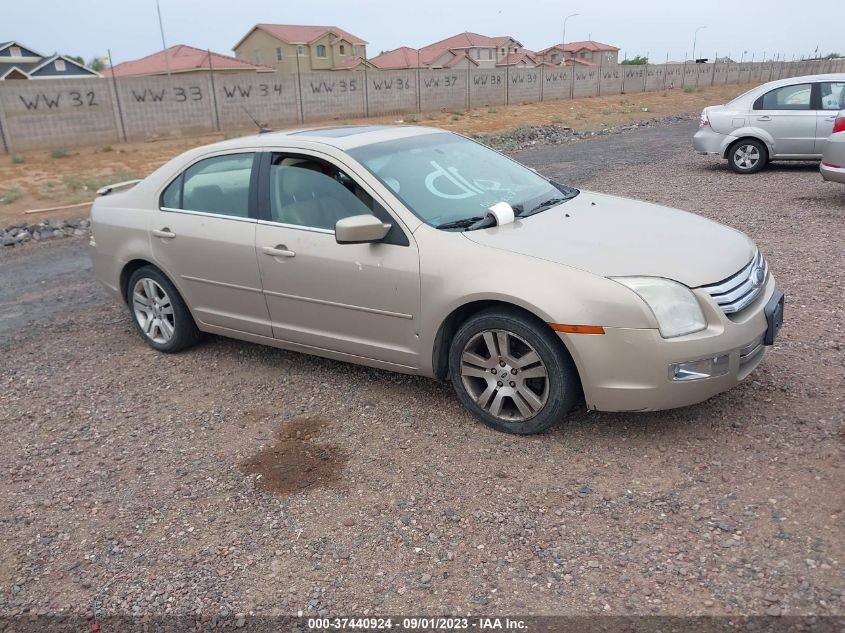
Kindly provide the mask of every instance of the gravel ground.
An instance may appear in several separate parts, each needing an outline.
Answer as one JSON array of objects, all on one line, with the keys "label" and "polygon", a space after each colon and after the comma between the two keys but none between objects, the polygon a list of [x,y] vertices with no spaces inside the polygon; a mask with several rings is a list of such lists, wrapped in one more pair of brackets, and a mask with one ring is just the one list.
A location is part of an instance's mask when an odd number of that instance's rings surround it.
[{"label": "gravel ground", "polygon": [[762,248],[787,296],[786,324],[775,348],[744,384],[699,406],[642,415],[577,412],[569,422],[540,437],[517,438],[492,432],[465,413],[447,385],[214,337],[186,353],[166,357],[146,347],[132,329],[126,309],[110,301],[89,276],[81,238],[5,249],[0,256],[0,298],[3,322],[13,317],[18,331],[1,341],[0,418],[5,440],[0,462],[0,615],[43,613],[220,615],[297,613],[316,614],[614,614],[845,615],[843,500],[845,239],[845,187],[823,183],[813,165],[776,166],[756,176],[737,177],[720,161],[693,155],[688,143],[692,125],[686,122],[520,152],[518,158],[572,184],[690,209],[748,232]]}]

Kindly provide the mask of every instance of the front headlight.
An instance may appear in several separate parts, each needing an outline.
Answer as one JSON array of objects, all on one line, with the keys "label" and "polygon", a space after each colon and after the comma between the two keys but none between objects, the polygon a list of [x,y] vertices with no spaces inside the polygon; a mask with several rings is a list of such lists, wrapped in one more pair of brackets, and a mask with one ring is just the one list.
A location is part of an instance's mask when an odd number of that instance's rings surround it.
[{"label": "front headlight", "polygon": [[660,333],[663,338],[671,338],[699,331],[706,327],[706,322],[700,306],[695,296],[689,288],[677,282],[663,278],[649,277],[616,277],[612,279],[630,288],[649,306],[657,321]]}]

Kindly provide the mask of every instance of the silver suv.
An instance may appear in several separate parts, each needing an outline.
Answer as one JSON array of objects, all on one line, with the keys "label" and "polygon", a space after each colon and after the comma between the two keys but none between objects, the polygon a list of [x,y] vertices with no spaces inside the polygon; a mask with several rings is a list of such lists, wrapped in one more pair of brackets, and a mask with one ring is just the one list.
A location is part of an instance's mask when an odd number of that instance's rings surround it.
[{"label": "silver suv", "polygon": [[700,126],[693,138],[694,149],[700,154],[714,154],[726,159],[734,172],[745,174],[754,173],[761,170],[769,160],[820,160],[838,112],[845,107],[845,73],[787,78],[763,84],[737,97],[725,105],[709,106],[702,112]]}]

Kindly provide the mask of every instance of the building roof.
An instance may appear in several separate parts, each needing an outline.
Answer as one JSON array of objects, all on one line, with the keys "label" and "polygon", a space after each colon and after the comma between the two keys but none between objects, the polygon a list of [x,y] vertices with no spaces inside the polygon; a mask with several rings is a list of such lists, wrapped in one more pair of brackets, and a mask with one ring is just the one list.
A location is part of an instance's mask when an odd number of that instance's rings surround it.
[{"label": "building roof", "polygon": [[416,68],[422,58],[418,57],[419,51],[411,47],[403,46],[383,53],[374,57],[369,60],[375,67],[384,69],[399,68]]},{"label": "building roof", "polygon": [[523,49],[516,53],[510,53],[498,61],[496,65],[499,66],[513,66],[523,62],[533,65],[537,65],[537,59],[534,53],[526,49]]},{"label": "building roof", "polygon": [[352,69],[362,65],[372,69],[375,66],[367,60],[359,56],[348,56],[337,61],[334,67],[336,69]]},{"label": "building roof", "polygon": [[233,46],[235,50],[254,30],[259,29],[286,43],[293,44],[308,44],[322,37],[328,33],[346,40],[355,45],[364,45],[368,43],[363,39],[335,26],[293,25],[260,23],[255,25],[246,35]]},{"label": "building roof", "polygon": [[427,65],[443,55],[446,51],[480,47],[497,48],[510,41],[513,41],[521,47],[522,45],[514,38],[510,36],[501,36],[491,37],[471,32],[464,32],[430,44],[420,49],[420,58],[423,65]]},{"label": "building roof", "polygon": [[585,41],[579,41],[562,44],[555,44],[538,52],[541,54],[545,54],[555,49],[559,50],[563,50],[567,52],[577,52],[585,49],[593,52],[602,51],[616,51],[620,50],[619,48],[606,44],[592,40]]},{"label": "building roof", "polygon": [[202,70],[209,70],[210,66],[215,70],[236,70],[266,72],[273,72],[272,68],[256,64],[237,58],[208,51],[185,45],[177,45],[139,59],[123,62],[103,71],[104,75],[125,76],[160,75],[168,73],[168,65],[170,73],[181,73]]},{"label": "building roof", "polygon": [[[51,78],[56,77],[89,75],[100,77],[99,73],[71,58],[64,55],[56,54],[45,56],[16,41],[0,42],[0,52],[14,46],[20,47],[22,55],[13,57],[6,55],[0,55],[0,80],[16,75],[21,78],[31,79],[36,78]],[[49,65],[61,60],[65,65],[64,70],[59,71]]]}]

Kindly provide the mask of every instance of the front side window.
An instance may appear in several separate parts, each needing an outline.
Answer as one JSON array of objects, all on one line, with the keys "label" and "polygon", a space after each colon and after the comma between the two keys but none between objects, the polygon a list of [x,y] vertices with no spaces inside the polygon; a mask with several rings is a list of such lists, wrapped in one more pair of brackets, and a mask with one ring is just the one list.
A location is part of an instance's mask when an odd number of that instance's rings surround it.
[{"label": "front side window", "polygon": [[319,58],[325,58],[326,56],[326,46],[322,45],[318,45],[316,48],[316,56]]},{"label": "front side window", "polygon": [[845,82],[822,82],[820,85],[821,107],[824,110],[836,110],[845,109]]},{"label": "front side window", "polygon": [[242,153],[209,158],[199,161],[188,168],[167,187],[161,196],[161,206],[169,209],[178,210],[194,211],[246,218],[249,214],[249,193],[254,153]]},{"label": "front side window", "polygon": [[762,99],[758,102],[760,106],[754,109],[771,110],[809,110],[811,102],[811,84],[798,84],[778,88],[770,91],[763,95]]},{"label": "front side window", "polygon": [[544,202],[562,197],[561,191],[535,172],[480,144],[450,133],[435,133],[368,145],[349,150],[349,154],[360,162],[400,199],[417,217],[434,226],[486,215],[488,208],[499,202],[507,202],[517,211],[530,211]]},{"label": "front side window", "polygon": [[374,200],[357,182],[333,164],[310,157],[279,154],[274,156],[271,164],[270,181],[270,220],[285,224],[334,231],[337,221],[346,217],[373,213]]}]

